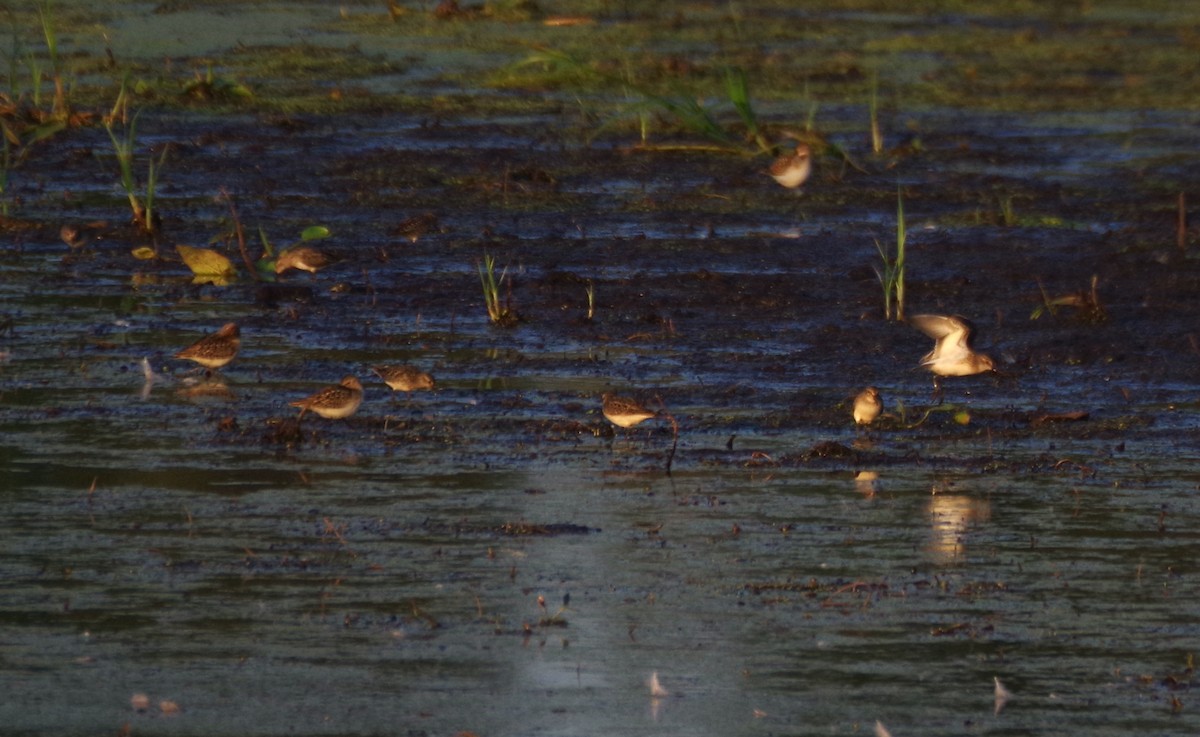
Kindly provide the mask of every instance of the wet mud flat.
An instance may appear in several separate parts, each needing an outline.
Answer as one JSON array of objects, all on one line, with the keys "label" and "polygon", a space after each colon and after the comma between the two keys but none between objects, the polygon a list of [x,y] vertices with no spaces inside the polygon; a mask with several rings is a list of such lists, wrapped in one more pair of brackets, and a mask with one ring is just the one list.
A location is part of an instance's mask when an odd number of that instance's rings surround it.
[{"label": "wet mud flat", "polygon": [[[878,718],[895,734],[1189,733],[1196,590],[1198,425],[1195,232],[1175,244],[1175,197],[1188,186],[1196,115],[1172,112],[1011,115],[931,109],[916,114],[921,146],[869,157],[859,108],[828,109],[832,140],[861,159],[861,171],[826,152],[802,195],[776,187],[760,158],[634,149],[622,134],[581,141],[561,113],[483,119],[383,112],[351,115],[164,112],[141,122],[146,145],[172,147],[161,195],[164,260],[137,261],[95,128],[50,141],[15,185],[23,203],[7,224],[0,268],[0,488],[5,489],[4,722],[23,734],[162,733],[227,734],[695,734],[871,734]],[[933,407],[930,376],[916,365],[931,343],[910,326],[883,320],[876,245],[894,239],[897,189],[903,193],[908,231],[907,311],[966,314],[1000,372],[945,382],[945,406]],[[196,286],[170,245],[206,245],[228,228],[222,188],[234,197],[243,221],[281,243],[317,222],[334,232],[322,245],[343,260],[316,275]],[[289,403],[350,372],[365,381],[361,410],[343,422],[296,417]],[[230,320],[242,326],[243,351],[211,378],[171,356]],[[665,421],[614,431],[600,414],[600,393],[611,389],[664,406],[679,423],[678,447]],[[477,274],[485,253],[508,273],[515,326],[489,324]],[[440,389],[401,398],[368,374],[371,364],[408,362],[432,372]],[[865,385],[879,386],[889,415],[867,433],[852,428],[849,398]],[[95,224],[93,243],[73,252],[57,236],[61,223]],[[993,678],[1014,694],[999,704]],[[159,378],[144,386],[143,357]],[[429,212],[420,234],[404,224]],[[238,263],[235,245],[211,243]]]}]

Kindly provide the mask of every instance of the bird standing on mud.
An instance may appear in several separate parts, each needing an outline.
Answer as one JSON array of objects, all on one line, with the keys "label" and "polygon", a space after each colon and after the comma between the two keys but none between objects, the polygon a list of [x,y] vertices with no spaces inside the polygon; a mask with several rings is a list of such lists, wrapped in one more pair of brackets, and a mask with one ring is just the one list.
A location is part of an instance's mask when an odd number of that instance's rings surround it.
[{"label": "bird standing on mud", "polygon": [[336,262],[335,258],[317,249],[306,246],[297,246],[284,251],[278,255],[275,265],[275,273],[280,274],[293,268],[306,271],[315,276],[316,272]]},{"label": "bird standing on mud", "polygon": [[236,356],[240,348],[240,331],[238,326],[232,322],[224,325],[218,332],[205,337],[188,347],[179,351],[175,354],[176,358],[190,360],[210,370],[218,369],[230,363]]},{"label": "bird standing on mud", "polygon": [[602,410],[604,417],[615,425],[624,428],[630,428],[646,420],[657,417],[658,413],[648,409],[633,399],[613,395],[605,392],[602,396]]},{"label": "bird standing on mud", "polygon": [[878,391],[875,387],[867,387],[855,397],[853,405],[853,419],[857,425],[869,425],[875,421],[882,412],[883,404]]},{"label": "bird standing on mud", "polygon": [[349,375],[342,379],[339,384],[327,386],[320,391],[304,399],[289,403],[292,406],[302,408],[298,418],[302,418],[307,411],[311,411],[327,419],[344,419],[354,414],[362,403],[364,394],[361,382],[355,376]]},{"label": "bird standing on mud", "polygon": [[435,388],[435,382],[431,375],[413,366],[403,365],[399,366],[385,365],[373,366],[371,370],[377,375],[393,390],[408,393],[419,390],[431,390]]},{"label": "bird standing on mud", "polygon": [[800,187],[810,176],[812,168],[811,151],[808,145],[798,142],[793,152],[779,156],[768,169],[767,173],[784,188],[794,189]]}]

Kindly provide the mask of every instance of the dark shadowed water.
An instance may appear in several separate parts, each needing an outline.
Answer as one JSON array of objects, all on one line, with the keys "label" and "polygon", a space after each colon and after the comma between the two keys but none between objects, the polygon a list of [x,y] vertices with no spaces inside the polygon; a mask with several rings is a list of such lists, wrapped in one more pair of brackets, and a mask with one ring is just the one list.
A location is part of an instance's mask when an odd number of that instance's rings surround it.
[{"label": "dark shadowed water", "polygon": [[[895,168],[843,173],[823,159],[805,196],[783,191],[762,175],[763,160],[630,152],[544,137],[556,118],[427,121],[395,112],[356,120],[164,113],[144,120],[144,142],[176,145],[164,175],[164,263],[133,260],[102,130],[88,128],[56,141],[14,182],[31,228],[6,230],[0,260],[0,732],[31,735],[154,734],[225,735],[593,735],[872,734],[878,719],[895,735],[1192,735],[1193,659],[1199,636],[1200,470],[1196,254],[1175,255],[1169,196],[1153,216],[1135,216],[1187,174],[1166,162],[1194,151],[1196,116],[1166,113],[1022,117],[932,110],[921,115],[925,152]],[[930,342],[913,328],[882,320],[874,240],[893,238],[897,181],[908,193],[910,311],[969,314],[1001,374],[946,381],[946,408],[930,412],[930,378],[917,365]],[[203,245],[226,228],[222,187],[233,193],[247,227],[284,244],[308,224],[327,224],[342,262],[318,274],[283,277],[298,290],[279,295],[246,278],[228,287],[194,286],[171,245]],[[366,401],[350,420],[295,419],[290,403],[350,372],[365,381]],[[207,378],[172,354],[231,320],[242,326],[243,351],[219,374]],[[666,420],[615,433],[600,414],[600,392],[612,389],[663,405],[679,423],[678,449]],[[508,267],[521,324],[503,329],[487,323],[476,268],[485,252]],[[1096,273],[1108,319],[1092,323],[1068,307],[1031,321],[1043,285],[1052,297],[1084,289]],[[369,366],[413,362],[436,376],[439,391],[394,397]],[[849,397],[868,383],[879,387],[891,414],[869,435],[851,427]],[[1015,189],[1026,221],[1007,227],[978,216],[999,186]],[[69,254],[58,225],[107,221],[90,247]],[[392,232],[403,219],[430,210],[439,224],[414,242]],[[587,320],[587,284],[595,285],[595,317]],[[827,112],[837,124],[862,111]],[[997,703],[995,678],[1013,695]]]}]

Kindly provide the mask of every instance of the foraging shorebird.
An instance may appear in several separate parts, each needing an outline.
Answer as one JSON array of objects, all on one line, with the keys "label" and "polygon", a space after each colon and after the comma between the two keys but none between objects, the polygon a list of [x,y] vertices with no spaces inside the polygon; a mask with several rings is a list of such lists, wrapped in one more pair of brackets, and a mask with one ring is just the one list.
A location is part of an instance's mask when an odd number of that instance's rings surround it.
[{"label": "foraging shorebird", "polygon": [[314,275],[320,270],[336,262],[334,258],[319,250],[308,246],[297,246],[281,252],[276,259],[275,268],[275,273],[280,274],[292,268],[306,271]]},{"label": "foraging shorebird", "polygon": [[73,224],[63,224],[59,230],[60,237],[73,251],[81,248],[89,243],[89,238],[80,227]]},{"label": "foraging shorebird", "polygon": [[240,347],[240,331],[237,325],[231,322],[226,324],[217,332],[201,339],[187,348],[181,350],[175,354],[176,358],[190,360],[210,370],[220,368],[231,362],[236,356]]},{"label": "foraging shorebird", "polygon": [[353,415],[362,403],[364,394],[362,384],[355,376],[350,375],[343,378],[339,384],[328,386],[304,399],[289,403],[291,406],[300,407],[301,411],[298,419],[303,417],[306,411],[311,411],[327,419],[343,419]]},{"label": "foraging shorebird", "polygon": [[855,397],[853,405],[853,419],[857,425],[869,425],[875,421],[882,411],[883,404],[878,391],[875,387],[867,387]]},{"label": "foraging shorebird", "polygon": [[812,168],[811,151],[808,145],[803,143],[798,143],[792,153],[782,155],[775,160],[767,171],[768,175],[775,179],[782,187],[793,189],[800,187],[810,176]]},{"label": "foraging shorebird", "polygon": [[407,393],[419,390],[431,390],[435,388],[435,383],[431,375],[413,366],[404,365],[400,366],[381,365],[372,367],[372,371],[376,374],[393,390]]},{"label": "foraging shorebird", "polygon": [[437,216],[430,211],[422,214],[409,217],[402,221],[391,231],[392,235],[406,237],[410,242],[415,243],[430,230],[437,228],[439,222]]},{"label": "foraging shorebird", "polygon": [[648,409],[633,399],[613,395],[605,392],[602,396],[603,403],[602,408],[603,415],[613,424],[623,428],[630,428],[646,420],[657,417],[658,413]]},{"label": "foraging shorebird", "polygon": [[995,370],[995,365],[991,358],[974,350],[971,346],[974,330],[973,325],[964,319],[958,317],[924,314],[909,318],[910,323],[935,341],[934,348],[922,358],[921,364],[934,374],[935,395],[940,397],[941,388],[940,378],[950,376],[968,376]]}]

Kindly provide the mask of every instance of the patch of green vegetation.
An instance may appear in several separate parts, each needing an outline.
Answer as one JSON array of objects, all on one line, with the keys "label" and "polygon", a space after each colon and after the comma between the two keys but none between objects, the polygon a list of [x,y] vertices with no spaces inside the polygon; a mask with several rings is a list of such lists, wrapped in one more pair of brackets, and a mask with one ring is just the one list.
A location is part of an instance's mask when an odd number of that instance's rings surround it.
[{"label": "patch of green vegetation", "polygon": [[335,48],[305,43],[288,46],[264,46],[240,47],[224,57],[223,61],[234,73],[250,78],[301,80],[311,82],[315,80],[328,81],[352,80],[399,73],[404,70],[404,65],[381,54],[366,54],[356,47]]},{"label": "patch of green vegetation", "polygon": [[877,240],[875,244],[881,260],[881,267],[875,271],[883,291],[884,313],[886,320],[904,321],[906,250],[906,229],[902,191],[897,189],[897,208],[896,241],[894,252],[890,254]]},{"label": "patch of green vegetation", "polygon": [[511,303],[512,291],[512,280],[508,273],[507,265],[503,270],[498,279],[495,274],[495,257],[485,253],[481,261],[477,265],[484,297],[485,305],[490,322],[496,325],[504,327],[510,327],[516,324],[519,319],[516,312]]},{"label": "patch of green vegetation", "polygon": [[[580,60],[581,67],[508,68],[489,77],[486,83],[501,88],[573,89],[584,95],[620,91],[620,78],[659,95],[684,80],[710,96],[719,90],[721,69],[734,65],[745,70],[763,100],[795,100],[799,94],[797,80],[807,80],[810,95],[821,102],[861,101],[866,95],[873,70],[881,71],[880,88],[908,110],[937,105],[1002,110],[1104,109],[1165,106],[1192,109],[1197,105],[1195,74],[1200,63],[1196,40],[1149,12],[1136,23],[1079,13],[1046,12],[1019,4],[1001,4],[984,13],[952,3],[923,3],[939,7],[936,12],[957,14],[965,23],[928,24],[915,8],[884,14],[878,4],[826,3],[826,9],[881,14],[859,18],[823,18],[820,9],[806,7],[805,19],[784,20],[785,10],[768,5],[738,14],[736,33],[731,33],[730,16],[682,3],[678,21],[653,19],[638,23],[601,24],[583,36],[534,30],[523,38],[503,39],[503,44],[541,45]],[[1024,27],[990,22],[997,16],[1028,19]],[[672,23],[670,43],[662,43],[662,25]],[[919,77],[907,77],[914,66],[923,70]]]},{"label": "patch of green vegetation", "polygon": [[[407,10],[393,22],[384,3],[332,12],[322,4],[290,8],[289,19],[308,12],[312,41],[243,47],[238,37],[193,57],[141,57],[107,28],[140,8],[129,0],[97,5],[52,0],[53,44],[48,50],[36,7],[14,7],[7,12],[15,43],[9,61],[9,97],[37,92],[28,81],[16,87],[14,71],[27,81],[57,68],[74,104],[99,110],[125,75],[142,86],[141,100],[168,107],[198,104],[193,90],[208,92],[207,73],[212,70],[214,95],[201,95],[201,103],[267,112],[332,114],[402,109],[431,114],[482,115],[576,109],[587,119],[606,120],[631,107],[630,89],[640,98],[695,103],[686,113],[711,110],[715,102],[726,102],[716,122],[722,129],[745,118],[728,105],[728,70],[739,70],[754,95],[758,115],[791,104],[790,113],[801,115],[833,104],[862,106],[876,88],[879,117],[933,107],[1018,111],[1142,109],[1197,109],[1200,97],[1200,6],[1131,0],[1096,3],[1042,3],[1008,0],[983,5],[959,0],[917,0],[900,8],[885,0],[817,0],[798,8],[793,2],[713,3],[685,0],[659,4],[580,0],[562,11],[591,21],[589,25],[559,26],[542,22],[555,8],[522,0],[492,0],[475,11],[438,19],[429,4],[399,3]],[[183,13],[270,13],[252,0],[225,0],[199,8],[191,3],[163,3],[145,23]],[[515,64],[549,49],[579,61],[575,66]],[[230,91],[252,90],[254,99]],[[387,80],[404,74],[404,85]]]}]

